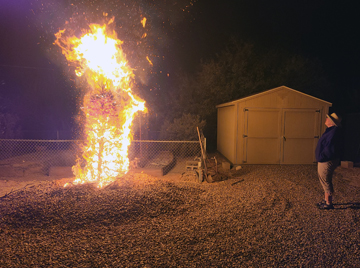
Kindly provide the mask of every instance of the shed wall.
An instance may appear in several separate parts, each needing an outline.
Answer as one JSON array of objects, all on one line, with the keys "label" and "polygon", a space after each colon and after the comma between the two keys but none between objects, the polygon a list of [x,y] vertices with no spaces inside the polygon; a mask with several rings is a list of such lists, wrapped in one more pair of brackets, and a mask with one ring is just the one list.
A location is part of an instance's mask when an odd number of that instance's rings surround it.
[{"label": "shed wall", "polygon": [[236,110],[234,105],[230,106],[224,107],[218,109],[217,114],[218,112],[217,125],[217,150],[230,161],[233,163],[236,162],[235,154],[236,144],[236,130],[235,132],[237,122],[236,117]]},{"label": "shed wall", "polygon": [[[230,106],[236,108],[234,124],[235,130],[228,126],[232,119],[225,122],[225,110],[219,111],[226,107],[218,107],[218,110],[222,116],[218,117],[218,151],[228,158],[233,164],[256,164],[260,163],[265,164],[308,164],[314,162],[314,150],[319,137],[326,130],[325,121],[325,117],[329,110],[331,103],[321,100],[283,86],[278,88],[232,102]],[[267,128],[276,130],[277,138],[273,135],[267,135],[265,130],[261,125],[268,124],[269,119],[265,119],[271,115],[267,113],[266,109],[277,112],[276,119],[272,120],[276,126]],[[259,130],[255,136],[249,137],[248,131],[256,131]],[[255,109],[264,113],[252,113],[249,118],[249,111],[255,111]],[[291,121],[296,121],[305,127],[298,127]],[[291,139],[286,140],[285,131]],[[235,145],[235,150],[232,154],[232,146]],[[290,121],[288,115],[292,116]],[[294,135],[294,131],[299,133]],[[234,137],[230,134],[234,132]],[[228,113],[232,115],[232,111]]]}]

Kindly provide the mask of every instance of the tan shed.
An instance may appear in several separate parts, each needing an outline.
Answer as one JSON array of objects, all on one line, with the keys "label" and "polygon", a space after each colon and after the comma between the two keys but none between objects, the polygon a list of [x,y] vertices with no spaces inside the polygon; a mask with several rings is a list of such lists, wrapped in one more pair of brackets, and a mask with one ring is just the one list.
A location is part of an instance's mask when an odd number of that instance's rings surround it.
[{"label": "tan shed", "polygon": [[326,114],[328,114],[331,103],[314,97],[284,86],[281,86],[261,93],[216,106],[217,110],[217,150],[234,164],[311,164],[315,162],[315,149],[319,138],[325,130],[326,126],[324,125]]}]

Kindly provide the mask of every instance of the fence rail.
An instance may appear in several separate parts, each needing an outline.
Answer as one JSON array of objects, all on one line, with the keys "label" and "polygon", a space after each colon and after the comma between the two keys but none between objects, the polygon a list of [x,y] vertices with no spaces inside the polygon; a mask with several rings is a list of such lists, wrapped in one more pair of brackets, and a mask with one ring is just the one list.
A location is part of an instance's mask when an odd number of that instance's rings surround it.
[{"label": "fence rail", "polygon": [[[56,166],[74,166],[77,157],[81,154],[80,149],[83,141],[77,140],[34,140],[12,139],[0,139],[0,166],[9,166],[16,167],[23,170],[28,169],[33,170],[36,174],[49,175],[49,168]],[[201,149],[199,141],[165,141],[143,140],[133,140],[129,148],[129,158],[131,162],[135,160],[140,159],[143,167],[150,163],[157,165],[162,165],[164,161],[167,161],[166,157],[170,155],[177,161],[172,171],[177,172],[183,172],[185,169],[185,162],[188,160],[193,160],[197,157],[201,156]]]}]

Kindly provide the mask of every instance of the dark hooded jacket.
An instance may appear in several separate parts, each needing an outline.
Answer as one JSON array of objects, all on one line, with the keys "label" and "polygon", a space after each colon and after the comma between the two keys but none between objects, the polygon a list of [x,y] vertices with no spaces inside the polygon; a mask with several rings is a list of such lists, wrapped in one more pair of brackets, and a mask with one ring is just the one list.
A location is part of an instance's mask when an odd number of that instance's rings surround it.
[{"label": "dark hooded jacket", "polygon": [[338,159],[341,159],[343,148],[342,135],[341,130],[338,126],[333,126],[326,129],[326,130],[319,140],[315,151],[316,158],[317,162],[325,162]]}]

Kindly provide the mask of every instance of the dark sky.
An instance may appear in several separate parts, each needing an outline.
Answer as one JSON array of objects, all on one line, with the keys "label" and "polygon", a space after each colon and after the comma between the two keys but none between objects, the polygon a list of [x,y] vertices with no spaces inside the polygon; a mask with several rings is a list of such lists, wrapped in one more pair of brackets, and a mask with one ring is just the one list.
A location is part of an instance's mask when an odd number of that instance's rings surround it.
[{"label": "dark sky", "polygon": [[360,42],[359,32],[360,22],[360,17],[358,13],[360,5],[353,1],[314,0],[310,1],[216,1],[200,4],[199,18],[195,29],[190,30],[193,34],[193,46],[199,45],[197,54],[204,50],[211,50],[212,44],[219,45],[218,40],[225,40],[231,33],[242,39],[267,47],[276,46],[309,57],[317,57],[321,59],[326,70],[336,80],[337,85],[353,82],[359,78]]},{"label": "dark sky", "polygon": [[[75,111],[76,94],[72,94],[75,90],[68,77],[64,77],[64,70],[60,63],[62,56],[52,43],[56,32],[72,17],[74,25],[84,25],[88,22],[97,21],[102,13],[102,8],[111,16],[115,16],[119,38],[123,40],[131,63],[140,70],[145,65],[144,55],[153,55],[155,66],[151,69],[146,67],[141,79],[144,84],[154,83],[155,73],[173,73],[179,70],[190,70],[195,68],[201,59],[208,59],[219,53],[231,36],[268,48],[275,47],[306,56],[320,59],[336,90],[341,94],[345,90],[358,89],[360,85],[359,73],[360,49],[358,6],[357,1],[314,0],[310,1],[223,0],[221,1],[199,0],[189,6],[190,0],[157,0],[120,1],[112,0],[0,0],[0,97],[7,97],[16,103],[23,114],[34,117],[47,115],[46,122],[53,121],[53,128],[64,128],[68,127],[66,122]],[[149,41],[139,46],[135,46],[142,31],[138,26],[139,14],[148,17],[148,27]],[[44,123],[45,127],[50,123]]]}]

